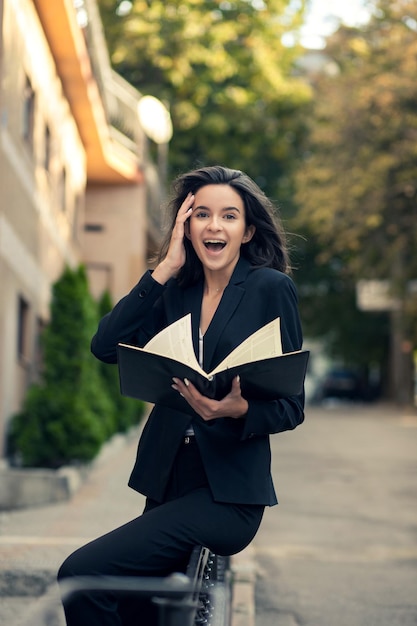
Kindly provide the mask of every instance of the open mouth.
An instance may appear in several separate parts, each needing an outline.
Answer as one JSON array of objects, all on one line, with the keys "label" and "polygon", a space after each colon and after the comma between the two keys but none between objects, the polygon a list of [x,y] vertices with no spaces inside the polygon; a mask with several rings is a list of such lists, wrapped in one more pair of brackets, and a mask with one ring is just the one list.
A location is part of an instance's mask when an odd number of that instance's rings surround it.
[{"label": "open mouth", "polygon": [[213,251],[219,251],[223,249],[226,245],[226,242],[220,240],[216,240],[212,239],[214,240],[208,240],[204,241],[204,244],[207,249]]}]

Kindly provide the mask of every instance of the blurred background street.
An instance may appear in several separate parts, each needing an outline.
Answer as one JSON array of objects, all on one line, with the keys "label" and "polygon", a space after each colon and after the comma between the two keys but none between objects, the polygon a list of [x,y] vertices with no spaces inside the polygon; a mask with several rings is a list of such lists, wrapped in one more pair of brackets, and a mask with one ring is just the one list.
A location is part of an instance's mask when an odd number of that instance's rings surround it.
[{"label": "blurred background street", "polygon": [[256,588],[256,626],[416,626],[417,616],[417,415],[385,405],[338,404],[334,402],[320,407],[308,408],[306,422],[298,429],[272,438],[274,476],[280,504],[266,512],[261,530],[254,542],[255,558],[258,574]]}]

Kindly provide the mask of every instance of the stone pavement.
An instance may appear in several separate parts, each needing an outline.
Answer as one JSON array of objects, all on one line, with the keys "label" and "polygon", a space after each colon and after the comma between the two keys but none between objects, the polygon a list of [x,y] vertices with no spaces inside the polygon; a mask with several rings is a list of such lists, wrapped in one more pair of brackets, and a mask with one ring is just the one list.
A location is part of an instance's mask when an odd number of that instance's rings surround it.
[{"label": "stone pavement", "polygon": [[333,401],[321,406],[308,407],[305,423],[294,431],[271,437],[273,475],[280,505],[266,510],[260,530],[252,545],[256,566],[256,626],[417,626],[417,410],[379,404],[342,403]]},{"label": "stone pavement", "polygon": [[[89,471],[85,479],[70,500],[40,507],[0,512],[0,624],[10,626],[34,626],[45,605],[60,607],[58,592],[55,577],[59,566],[68,554],[81,545],[137,516],[143,508],[145,498],[127,487],[127,481],[135,458],[138,432],[133,432],[127,437],[117,436],[104,449]],[[232,561],[235,574],[232,626],[253,626],[254,616],[254,569],[250,548]],[[62,615],[58,619],[62,623]]]},{"label": "stone pavement", "polygon": [[[298,430],[273,439],[272,446],[274,475],[282,505],[268,510],[260,532],[251,546],[231,560],[235,578],[232,613],[232,626],[276,626],[278,617],[280,626],[307,623],[313,626],[338,623],[348,626],[380,623],[371,620],[349,621],[349,599],[358,585],[360,594],[371,597],[380,592],[378,579],[382,571],[388,578],[401,569],[402,593],[416,581],[405,577],[416,552],[410,553],[410,534],[416,527],[412,513],[415,509],[415,480],[417,412],[400,416],[392,407],[376,406],[336,407],[308,408],[306,423]],[[47,602],[60,606],[55,580],[56,572],[60,564],[75,548],[136,516],[143,508],[143,497],[127,487],[127,481],[135,458],[138,432],[133,432],[127,437],[117,437],[105,448],[72,498],[68,501],[52,505],[0,513],[0,624],[10,626],[45,626],[34,619],[46,602],[44,593],[50,591]],[[382,562],[378,576],[362,576],[367,583],[356,582],[356,560],[361,573],[368,559],[373,570]],[[329,599],[327,590],[339,583],[341,574],[353,577],[348,588]],[[327,607],[326,619],[314,620],[314,609],[321,615],[323,605]],[[311,577],[296,593],[301,577]],[[320,564],[323,577],[313,575]],[[294,609],[304,616],[294,621]],[[317,593],[310,592],[313,585],[318,587]],[[347,564],[338,571],[339,561]]]}]

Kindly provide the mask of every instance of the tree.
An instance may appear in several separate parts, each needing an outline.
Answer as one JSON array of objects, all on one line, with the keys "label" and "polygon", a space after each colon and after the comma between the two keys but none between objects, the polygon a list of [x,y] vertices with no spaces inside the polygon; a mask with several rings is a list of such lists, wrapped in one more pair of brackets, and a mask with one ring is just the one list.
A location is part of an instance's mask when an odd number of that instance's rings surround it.
[{"label": "tree", "polygon": [[[315,85],[315,108],[304,162],[297,175],[299,212],[296,222],[298,227],[311,233],[318,247],[315,262],[324,266],[342,262],[344,276],[352,284],[360,278],[389,279],[403,309],[402,326],[403,339],[410,337],[415,323],[417,308],[407,294],[408,285],[417,275],[417,223],[416,216],[417,184],[417,109],[417,85],[415,79],[417,70],[416,5],[408,0],[394,3],[382,0],[368,25],[359,30],[343,27],[329,40],[326,52],[339,67],[337,76],[320,76]],[[336,317],[330,327],[335,331],[339,321]]]},{"label": "tree", "polygon": [[309,338],[320,338],[325,354],[333,360],[355,370],[362,380],[363,392],[370,398],[378,394],[378,386],[385,390],[388,378],[387,363],[389,348],[389,320],[386,313],[376,312],[362,312],[356,305],[356,281],[349,269],[343,255],[333,255],[325,264],[321,260],[321,248],[314,234],[305,229],[305,239],[299,242],[297,248],[295,276],[299,294],[299,307],[305,336]]},{"label": "tree", "polygon": [[306,83],[293,75],[293,63],[297,48],[286,48],[280,39],[284,33],[300,24],[304,2],[294,3],[284,0],[272,0],[265,2],[242,0],[227,2],[184,0],[155,1],[133,0],[131,10],[126,16],[117,15],[118,1],[100,0],[99,4],[113,64],[116,70],[143,93],[154,95],[169,105],[173,120],[174,134],[170,148],[170,173],[174,175],[200,164],[223,163],[246,171],[273,197],[290,205],[292,192],[291,175],[299,142],[305,130],[305,118],[301,114],[311,95]]},{"label": "tree", "polygon": [[[114,405],[115,421],[115,430],[118,432],[127,432],[132,426],[137,425],[143,415],[145,408],[145,404],[135,399],[125,397],[121,395],[120,390],[119,378],[117,366],[100,362],[99,368],[102,379],[110,397]],[[101,297],[98,305],[100,319],[113,308],[110,293],[106,290]]]},{"label": "tree", "polygon": [[53,287],[50,322],[44,332],[42,339],[44,350],[44,369],[41,383],[33,385],[28,391],[22,412],[15,416],[11,422],[10,439],[11,452],[20,456],[23,464],[27,466],[57,468],[67,463],[88,461],[96,456],[102,444],[114,431],[114,408],[100,377],[98,363],[90,353],[90,341],[97,325],[97,308],[88,290],[87,279],[84,266],[74,270],[67,268]]}]

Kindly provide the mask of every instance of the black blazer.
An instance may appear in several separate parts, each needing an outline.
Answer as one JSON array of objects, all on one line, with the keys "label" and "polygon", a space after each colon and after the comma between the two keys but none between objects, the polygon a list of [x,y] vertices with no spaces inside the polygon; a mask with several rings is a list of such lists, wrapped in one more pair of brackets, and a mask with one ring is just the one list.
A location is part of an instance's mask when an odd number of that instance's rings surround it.
[{"label": "black blazer", "polygon": [[[212,494],[216,501],[246,504],[272,505],[277,503],[270,470],[271,459],[269,435],[294,428],[304,420],[304,394],[277,401],[250,401],[248,413],[241,419],[221,418],[206,423],[198,414],[194,416],[164,407],[155,405],[144,427],[138,448],[137,458],[129,482],[132,488],[159,502],[163,499],[172,466],[186,428],[192,423]],[[233,349],[252,333],[280,315],[283,352],[301,349],[302,336],[294,284],[287,275],[269,268],[254,268],[246,259],[240,258],[204,338],[204,369],[209,372]],[[109,363],[117,362],[116,348],[118,341],[142,346],[157,332],[191,311],[194,347],[198,355],[198,334],[203,288],[202,282],[186,289],[180,288],[174,278],[163,287],[152,278],[151,272],[146,272],[137,285],[101,321],[92,342],[92,351],[97,358]]]}]

